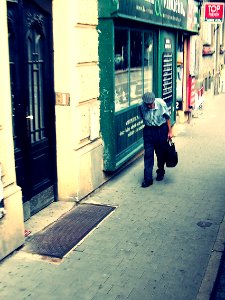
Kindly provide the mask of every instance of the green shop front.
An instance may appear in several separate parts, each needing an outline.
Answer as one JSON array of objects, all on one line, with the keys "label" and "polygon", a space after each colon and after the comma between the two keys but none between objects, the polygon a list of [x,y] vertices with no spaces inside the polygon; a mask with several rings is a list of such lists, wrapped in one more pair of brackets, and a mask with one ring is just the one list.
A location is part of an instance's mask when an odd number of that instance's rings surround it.
[{"label": "green shop front", "polygon": [[[99,23],[98,27],[99,37],[100,94],[101,110],[101,131],[104,144],[104,171],[115,171],[135,155],[143,149],[142,130],[144,126],[139,114],[138,108],[142,100],[142,96],[145,92],[154,91],[157,97],[163,98],[170,109],[172,125],[176,120],[176,88],[177,66],[177,45],[179,32],[188,34],[187,23],[189,4],[188,0],[165,1],[161,0],[134,0],[130,1],[124,0],[111,1],[99,0]],[[193,23],[197,21],[194,15]]]}]

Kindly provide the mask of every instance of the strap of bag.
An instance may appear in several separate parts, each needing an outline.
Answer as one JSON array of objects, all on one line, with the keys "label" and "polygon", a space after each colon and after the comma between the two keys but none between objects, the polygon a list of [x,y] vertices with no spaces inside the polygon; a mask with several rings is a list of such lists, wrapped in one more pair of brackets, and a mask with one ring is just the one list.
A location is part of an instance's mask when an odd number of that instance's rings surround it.
[{"label": "strap of bag", "polygon": [[173,138],[169,138],[168,137],[167,142],[170,146],[174,145],[174,143],[172,139]]}]

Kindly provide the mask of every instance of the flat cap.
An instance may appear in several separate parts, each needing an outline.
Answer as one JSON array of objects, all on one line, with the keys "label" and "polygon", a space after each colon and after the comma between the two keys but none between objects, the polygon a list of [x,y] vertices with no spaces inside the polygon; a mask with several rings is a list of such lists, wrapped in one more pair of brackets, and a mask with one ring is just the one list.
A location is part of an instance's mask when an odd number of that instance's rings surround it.
[{"label": "flat cap", "polygon": [[144,103],[148,104],[152,104],[155,100],[155,94],[152,92],[148,92],[144,94],[142,98]]}]

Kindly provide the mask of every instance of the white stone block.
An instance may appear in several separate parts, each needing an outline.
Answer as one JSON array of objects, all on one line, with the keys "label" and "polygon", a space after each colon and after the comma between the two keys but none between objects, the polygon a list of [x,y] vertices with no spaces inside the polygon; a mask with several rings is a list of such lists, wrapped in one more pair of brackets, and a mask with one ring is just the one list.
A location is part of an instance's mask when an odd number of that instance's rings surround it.
[{"label": "white stone block", "polygon": [[76,12],[75,10],[76,21],[77,23],[90,24],[97,24],[98,22],[98,4],[97,0],[76,0]]},{"label": "white stone block", "polygon": [[74,35],[75,34],[73,46],[75,48],[76,54],[76,61],[77,63],[90,62],[97,62],[98,60],[98,36],[97,31],[95,27],[84,26],[80,27],[76,27],[75,31]]},{"label": "white stone block", "polygon": [[97,64],[85,64],[85,65],[77,67],[77,78],[78,82],[77,82],[80,88],[80,95],[79,102],[81,102],[96,98],[99,96],[99,70]]}]

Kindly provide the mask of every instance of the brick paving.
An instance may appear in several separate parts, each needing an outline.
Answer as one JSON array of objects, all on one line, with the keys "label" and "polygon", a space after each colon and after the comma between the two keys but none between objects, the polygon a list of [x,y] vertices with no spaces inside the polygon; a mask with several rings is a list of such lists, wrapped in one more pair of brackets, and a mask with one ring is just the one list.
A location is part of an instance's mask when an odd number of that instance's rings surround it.
[{"label": "brick paving", "polygon": [[[179,155],[179,165],[173,169],[167,169],[165,179],[161,182],[154,181],[154,185],[143,190],[140,186],[143,174],[143,157],[135,162],[82,202],[117,205],[117,209],[108,217],[79,245],[68,254],[62,261],[52,260],[27,253],[21,248],[0,263],[0,298],[6,300],[19,299],[46,300],[50,299],[59,300],[117,300],[121,299],[138,300],[163,300],[167,299],[202,300],[209,299],[217,273],[225,239],[224,223],[225,205],[225,147],[225,120],[224,116],[225,106],[224,95],[213,96],[208,94],[207,99],[202,111],[188,124],[179,125],[178,134],[174,139]],[[53,221],[54,208],[58,217],[61,206],[63,213],[73,205],[56,202],[26,222],[26,229],[31,230],[32,234],[46,226],[46,219]]]}]

